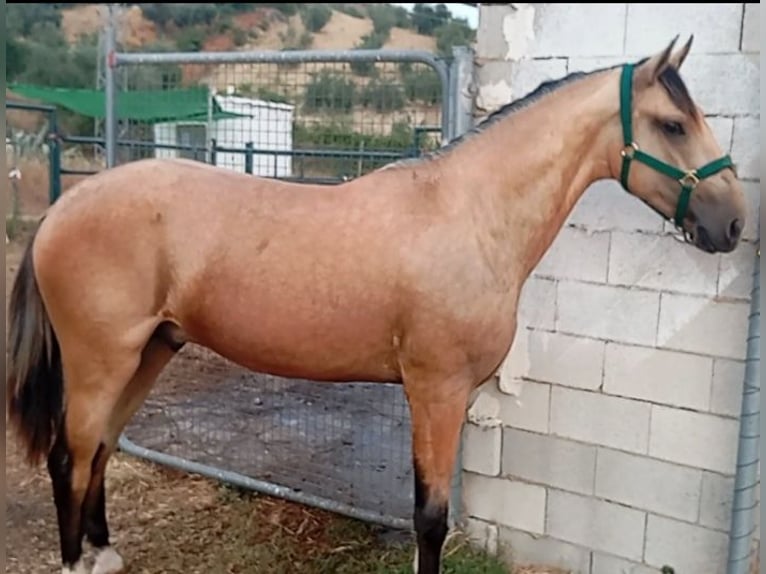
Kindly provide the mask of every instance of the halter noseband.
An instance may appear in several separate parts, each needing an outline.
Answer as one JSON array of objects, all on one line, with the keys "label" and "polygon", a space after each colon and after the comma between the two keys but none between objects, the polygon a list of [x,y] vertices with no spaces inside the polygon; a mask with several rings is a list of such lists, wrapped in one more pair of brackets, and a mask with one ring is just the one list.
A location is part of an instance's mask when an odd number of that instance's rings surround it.
[{"label": "halter noseband", "polygon": [[699,168],[688,171],[682,170],[650,155],[640,150],[638,144],[633,140],[632,121],[632,80],[634,64],[625,64],[622,69],[620,92],[621,119],[623,133],[624,147],[621,151],[622,161],[620,180],[624,190],[629,191],[628,178],[632,159],[636,160],[663,174],[675,179],[682,186],[675,213],[674,222],[677,227],[682,229],[682,224],[687,212],[692,192],[701,181],[727,168],[733,168],[733,162],[728,154],[710,162]]}]

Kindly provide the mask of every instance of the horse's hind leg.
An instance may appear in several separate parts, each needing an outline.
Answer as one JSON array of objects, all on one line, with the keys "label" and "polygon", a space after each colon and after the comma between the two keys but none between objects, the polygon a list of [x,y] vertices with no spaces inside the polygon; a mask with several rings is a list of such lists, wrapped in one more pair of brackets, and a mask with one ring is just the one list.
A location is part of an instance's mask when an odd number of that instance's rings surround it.
[{"label": "horse's hind leg", "polygon": [[415,474],[415,497],[414,520],[417,542],[414,568],[415,574],[439,574],[442,548],[448,531],[448,514],[451,485],[462,426],[468,402],[470,386],[463,378],[451,380],[438,380],[424,379],[416,381],[405,380],[405,388],[411,412],[413,461]]},{"label": "horse's hind leg", "polygon": [[82,543],[85,525],[83,509],[93,470],[93,462],[109,424],[110,417],[119,396],[120,384],[100,384],[104,381],[128,381],[135,370],[139,360],[128,355],[115,355],[116,361],[103,356],[102,361],[93,361],[87,354],[81,354],[82,360],[66,359],[64,365],[64,377],[66,389],[66,401],[65,416],[55,442],[48,456],[48,468],[51,480],[59,527],[60,545],[64,574],[85,574],[85,567],[82,560]]},{"label": "horse's hind leg", "polygon": [[122,557],[110,544],[110,536],[106,514],[105,473],[108,461],[114,451],[121,432],[127,423],[144,401],[160,373],[181,345],[163,340],[159,335],[155,334],[142,352],[141,362],[130,382],[125,389],[113,411],[106,433],[93,460],[91,478],[83,506],[85,535],[97,552],[92,574],[115,574],[123,570],[124,564]]}]

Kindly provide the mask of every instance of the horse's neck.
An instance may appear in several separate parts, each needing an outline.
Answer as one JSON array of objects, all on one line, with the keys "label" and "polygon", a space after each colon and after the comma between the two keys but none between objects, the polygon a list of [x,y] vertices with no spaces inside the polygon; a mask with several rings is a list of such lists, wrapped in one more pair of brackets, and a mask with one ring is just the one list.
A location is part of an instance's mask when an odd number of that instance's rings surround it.
[{"label": "horse's neck", "polygon": [[447,176],[451,188],[464,190],[464,200],[470,207],[482,248],[496,275],[503,275],[505,284],[512,288],[520,286],[552,243],[578,199],[593,181],[610,176],[606,157],[615,135],[614,126],[619,111],[616,84],[604,73],[562,87],[535,103],[508,116],[454,150]]}]

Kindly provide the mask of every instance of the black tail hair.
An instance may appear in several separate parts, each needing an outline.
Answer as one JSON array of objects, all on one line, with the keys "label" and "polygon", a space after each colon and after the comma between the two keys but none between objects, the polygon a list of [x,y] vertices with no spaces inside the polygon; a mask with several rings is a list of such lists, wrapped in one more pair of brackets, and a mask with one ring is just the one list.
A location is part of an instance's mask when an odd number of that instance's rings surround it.
[{"label": "black tail hair", "polygon": [[59,344],[40,294],[33,264],[33,247],[39,225],[28,244],[13,284],[9,306],[9,358],[6,385],[8,421],[17,433],[24,447],[27,462],[34,465],[48,455],[63,420],[63,375]]}]

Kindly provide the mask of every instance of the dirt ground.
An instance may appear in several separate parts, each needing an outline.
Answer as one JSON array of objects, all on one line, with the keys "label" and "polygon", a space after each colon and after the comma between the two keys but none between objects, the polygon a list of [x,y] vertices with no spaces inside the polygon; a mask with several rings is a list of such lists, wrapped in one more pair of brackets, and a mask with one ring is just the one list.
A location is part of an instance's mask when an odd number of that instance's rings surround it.
[{"label": "dirt ground", "polygon": [[[409,572],[412,548],[412,534],[377,527],[304,506],[227,487],[213,481],[167,469],[118,453],[111,459],[107,474],[107,508],[113,542],[126,560],[129,574],[237,574],[241,573],[278,574],[298,573],[315,574],[404,574]],[[7,572],[14,574],[47,574],[59,571],[58,536],[49,480],[44,468],[29,469],[19,457],[13,437],[6,433],[6,482],[7,486],[6,539]],[[510,571],[494,560],[472,550],[457,536],[446,546],[446,574],[504,574]],[[168,369],[171,374],[184,378],[204,374],[206,366],[197,356],[191,355],[172,362]],[[26,238],[24,234],[6,248],[6,295],[10,289]],[[554,574],[554,570],[526,567],[513,574]]]}]

